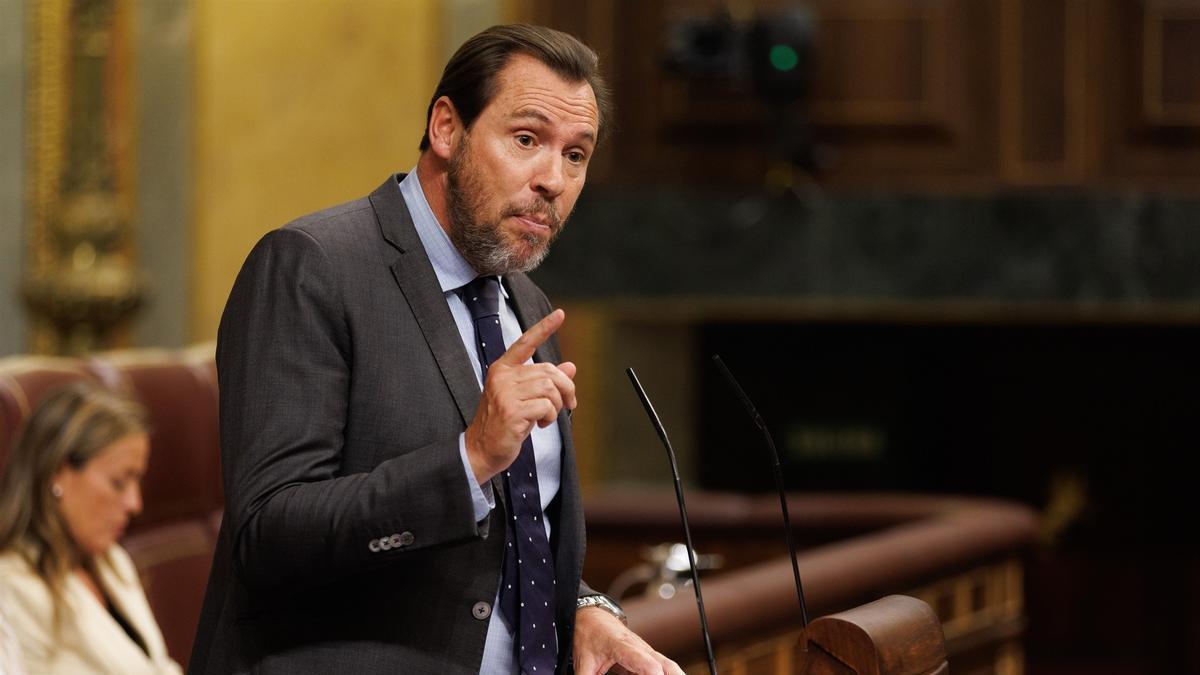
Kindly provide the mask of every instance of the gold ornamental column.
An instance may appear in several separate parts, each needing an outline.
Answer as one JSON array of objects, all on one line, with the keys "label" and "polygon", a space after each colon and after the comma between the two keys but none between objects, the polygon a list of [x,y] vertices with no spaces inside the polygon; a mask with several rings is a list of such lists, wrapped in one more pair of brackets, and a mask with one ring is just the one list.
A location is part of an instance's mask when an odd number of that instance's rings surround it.
[{"label": "gold ornamental column", "polygon": [[143,302],[144,284],[133,266],[130,239],[130,218],[132,199],[132,132],[127,1],[118,0],[30,0],[30,63],[28,161],[30,267],[23,285],[24,298],[33,318],[33,350],[42,353],[79,354],[115,345],[123,326]]}]

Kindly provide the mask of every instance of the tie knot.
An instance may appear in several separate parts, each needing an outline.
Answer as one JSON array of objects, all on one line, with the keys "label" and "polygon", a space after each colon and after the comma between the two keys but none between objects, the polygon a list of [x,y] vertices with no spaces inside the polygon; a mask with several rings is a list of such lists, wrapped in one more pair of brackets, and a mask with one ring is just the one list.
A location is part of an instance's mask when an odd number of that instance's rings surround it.
[{"label": "tie knot", "polygon": [[484,317],[498,315],[500,293],[498,277],[492,276],[477,277],[477,278],[460,288],[460,296],[469,310],[474,321]]}]

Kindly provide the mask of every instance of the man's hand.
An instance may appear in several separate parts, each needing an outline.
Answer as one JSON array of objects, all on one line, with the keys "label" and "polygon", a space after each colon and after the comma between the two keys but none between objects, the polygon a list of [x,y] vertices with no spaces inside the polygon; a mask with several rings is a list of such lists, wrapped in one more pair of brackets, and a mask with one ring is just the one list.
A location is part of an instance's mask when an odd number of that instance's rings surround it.
[{"label": "man's hand", "polygon": [[654,650],[607,610],[596,607],[585,607],[577,610],[573,649],[575,670],[577,675],[602,675],[607,672],[626,673],[641,675],[684,675],[682,670],[676,663]]},{"label": "man's hand", "polygon": [[466,430],[466,450],[475,478],[481,485],[512,464],[520,451],[522,443],[536,424],[543,427],[553,424],[562,408],[572,409],[576,407],[574,379],[577,370],[574,364],[525,363],[544,342],[562,325],[566,314],[561,310],[555,310],[525,332],[489,367],[478,409],[472,422]]}]

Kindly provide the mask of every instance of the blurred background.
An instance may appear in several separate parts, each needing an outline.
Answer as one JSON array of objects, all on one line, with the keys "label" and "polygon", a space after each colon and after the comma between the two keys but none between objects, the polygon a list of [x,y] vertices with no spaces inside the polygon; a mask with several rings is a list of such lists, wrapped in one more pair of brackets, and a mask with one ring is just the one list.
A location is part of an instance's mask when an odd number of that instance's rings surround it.
[{"label": "blurred background", "polygon": [[773,489],[754,432],[709,361],[719,353],[758,404],[779,445],[789,489],[802,493],[908,492],[998,497],[1020,502],[1038,513],[1038,540],[1025,562],[1025,673],[1200,673],[1200,547],[1193,529],[1191,452],[1196,451],[1200,329],[1200,0],[0,0],[0,356],[188,346],[213,341],[225,299],[245,255],[263,233],[305,213],[367,194],[389,174],[413,166],[430,94],[450,53],[468,36],[494,23],[530,20],[574,33],[599,52],[616,96],[615,134],[593,161],[586,190],[564,235],[534,279],[569,312],[563,347],[581,366],[577,441],[585,489],[669,485],[666,461],[621,371],[635,366],[671,432],[687,485],[696,489],[753,494]]}]

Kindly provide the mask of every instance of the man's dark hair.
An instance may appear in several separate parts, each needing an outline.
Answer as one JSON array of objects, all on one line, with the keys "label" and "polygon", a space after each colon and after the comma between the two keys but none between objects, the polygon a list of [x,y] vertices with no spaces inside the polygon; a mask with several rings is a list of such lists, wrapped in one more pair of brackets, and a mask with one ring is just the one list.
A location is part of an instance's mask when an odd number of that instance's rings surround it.
[{"label": "man's dark hair", "polygon": [[592,87],[599,113],[599,137],[603,138],[611,116],[611,94],[599,71],[599,59],[595,52],[571,35],[549,28],[525,24],[511,24],[492,27],[472,37],[457,50],[447,64],[427,110],[426,127],[419,148],[422,152],[429,148],[428,126],[436,100],[446,95],[453,103],[466,128],[470,129],[476,119],[497,93],[497,76],[514,54],[526,54],[538,60],[564,79],[573,82],[585,81]]}]

